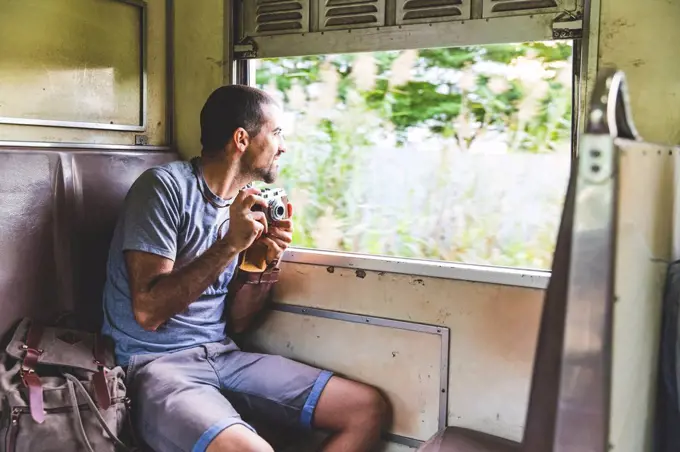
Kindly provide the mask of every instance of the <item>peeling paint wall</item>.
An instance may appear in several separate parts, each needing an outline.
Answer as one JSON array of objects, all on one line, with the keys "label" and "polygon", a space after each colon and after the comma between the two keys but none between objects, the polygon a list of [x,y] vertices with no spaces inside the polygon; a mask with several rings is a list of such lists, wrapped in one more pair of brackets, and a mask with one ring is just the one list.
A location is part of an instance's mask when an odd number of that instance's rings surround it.
[{"label": "peeling paint wall", "polygon": [[[654,230],[651,225],[669,225],[672,200],[662,195],[672,191],[669,181],[662,182],[671,166],[655,152],[649,152],[646,158],[632,154],[622,161],[622,171],[619,237],[617,256],[616,306],[615,313],[610,449],[619,452],[652,450],[656,381],[656,371],[662,290],[666,265],[654,262],[666,262],[669,257],[668,231]],[[624,71],[628,78],[633,120],[645,141],[671,145],[680,144],[680,36],[680,0],[602,0],[598,67],[612,66]],[[660,167],[653,166],[658,159],[664,160]]]},{"label": "peeling paint wall", "polygon": [[673,161],[675,157],[665,148],[654,145],[630,144],[624,144],[620,165],[619,223],[617,232],[616,279],[615,283],[616,303],[614,307],[612,378],[609,450],[615,452],[652,451],[657,383],[657,369],[664,284],[670,252],[672,222],[668,212],[672,209]]},{"label": "peeling paint wall", "polygon": [[600,29],[599,66],[615,66],[625,72],[629,81],[633,116],[639,131],[646,141],[675,145],[680,143],[680,55],[678,51],[680,43],[680,0],[602,0]]},{"label": "peeling paint wall", "polygon": [[[520,441],[524,428],[533,362],[544,293],[543,290],[369,271],[289,263],[282,265],[281,279],[275,290],[275,301],[282,303],[426,324],[444,326],[450,328],[448,408],[448,425],[465,427]],[[341,369],[354,358],[355,348],[348,346],[345,353],[333,353],[332,358]],[[337,335],[328,339],[342,344],[348,342],[341,336]],[[347,376],[360,378],[361,369],[356,369]],[[298,331],[300,341],[309,342],[303,331]],[[328,348],[321,344],[306,345],[319,347],[319,353]],[[414,386],[403,388],[405,392],[419,390]]]},{"label": "peeling paint wall", "polygon": [[336,318],[324,318],[306,314],[272,311],[250,339],[250,345],[253,350],[266,350],[270,353],[283,355],[319,368],[330,369],[340,375],[349,375],[355,380],[378,387],[392,406],[392,424],[389,432],[402,436],[425,441],[438,432],[441,396],[447,376],[441,370],[443,365],[442,358],[449,344],[442,336],[428,331],[410,331],[399,325],[377,325],[360,320],[353,322]]},{"label": "peeling paint wall", "polygon": [[199,117],[202,106],[210,93],[222,84],[224,72],[224,0],[203,0],[199,1],[178,0],[174,1],[174,46],[175,50],[174,71],[174,91],[175,95],[174,116],[174,140],[182,157],[187,159],[200,154],[200,124]]}]

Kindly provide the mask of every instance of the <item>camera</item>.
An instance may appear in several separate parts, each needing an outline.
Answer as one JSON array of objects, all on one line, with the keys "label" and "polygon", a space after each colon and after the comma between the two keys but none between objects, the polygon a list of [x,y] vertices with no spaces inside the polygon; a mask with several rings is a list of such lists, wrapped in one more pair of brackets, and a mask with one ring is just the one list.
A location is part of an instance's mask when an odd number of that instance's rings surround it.
[{"label": "camera", "polygon": [[263,188],[260,195],[267,203],[267,207],[263,208],[259,205],[253,206],[253,210],[260,211],[264,211],[267,221],[269,224],[286,219],[288,216],[288,199],[285,190],[281,188]]}]

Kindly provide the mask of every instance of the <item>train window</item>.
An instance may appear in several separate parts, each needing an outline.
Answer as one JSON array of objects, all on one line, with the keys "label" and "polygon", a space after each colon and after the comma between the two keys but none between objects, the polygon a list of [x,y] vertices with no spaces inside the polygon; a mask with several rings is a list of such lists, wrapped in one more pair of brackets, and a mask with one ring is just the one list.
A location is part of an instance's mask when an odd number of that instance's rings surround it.
[{"label": "train window", "polygon": [[251,60],[255,84],[276,96],[285,107],[288,154],[283,160],[279,184],[288,190],[295,209],[296,226],[295,247],[385,256],[533,269],[550,269],[570,165],[572,114],[572,43],[568,41],[540,42]]},{"label": "train window", "polygon": [[0,2],[0,112],[0,124],[12,124],[126,131],[142,131],[146,130],[147,96],[146,55],[146,3],[134,0],[97,2],[97,8],[88,0],[52,0],[48,2],[31,0],[27,2]]}]

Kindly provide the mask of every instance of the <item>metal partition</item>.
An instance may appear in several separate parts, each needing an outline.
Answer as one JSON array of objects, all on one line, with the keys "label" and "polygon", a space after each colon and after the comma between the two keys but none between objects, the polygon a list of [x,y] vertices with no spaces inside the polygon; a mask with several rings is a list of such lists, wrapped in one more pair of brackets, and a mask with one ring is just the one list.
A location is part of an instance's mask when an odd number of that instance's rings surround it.
[{"label": "metal partition", "polygon": [[556,249],[552,275],[545,301],[534,368],[529,410],[522,449],[526,452],[560,451],[603,452],[608,450],[610,408],[615,257],[616,246],[619,154],[614,139],[623,138],[638,140],[638,135],[630,117],[624,73],[606,69],[601,74],[595,87],[588,112],[586,133],[581,137],[579,151],[570,182]]}]

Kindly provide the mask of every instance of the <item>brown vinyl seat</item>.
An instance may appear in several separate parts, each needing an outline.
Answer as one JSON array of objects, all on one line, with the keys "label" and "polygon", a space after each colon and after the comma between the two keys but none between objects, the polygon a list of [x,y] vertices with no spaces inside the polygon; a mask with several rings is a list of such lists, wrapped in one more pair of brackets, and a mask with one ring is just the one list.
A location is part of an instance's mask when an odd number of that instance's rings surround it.
[{"label": "brown vinyl seat", "polygon": [[456,451],[467,452],[516,452],[520,451],[520,444],[506,439],[459,427],[449,427],[442,430],[420,447],[418,450],[422,452]]},{"label": "brown vinyl seat", "polygon": [[88,330],[99,330],[102,322],[102,293],[105,280],[108,249],[119,211],[129,188],[135,179],[147,168],[179,159],[178,154],[171,152],[142,152],[69,149],[21,149],[0,149],[0,313],[0,335],[4,335],[19,319],[28,316],[47,322],[53,321],[62,312],[72,312],[76,327]]},{"label": "brown vinyl seat", "polygon": [[121,205],[132,182],[147,168],[178,159],[178,155],[171,152],[145,152],[31,148],[9,149],[5,148],[0,151],[0,313],[0,335],[4,333],[23,316],[29,316],[48,321],[62,311],[73,310],[77,317],[78,326],[90,330],[97,330],[101,324],[101,300],[109,243]]}]

